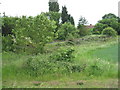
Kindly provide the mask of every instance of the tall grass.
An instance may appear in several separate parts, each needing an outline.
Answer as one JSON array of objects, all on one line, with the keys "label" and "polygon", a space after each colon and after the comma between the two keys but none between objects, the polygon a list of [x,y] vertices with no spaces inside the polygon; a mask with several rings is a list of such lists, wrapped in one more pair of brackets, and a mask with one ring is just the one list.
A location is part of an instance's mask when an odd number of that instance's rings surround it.
[{"label": "tall grass", "polygon": [[[116,53],[117,45],[117,41],[113,40],[110,41],[102,43],[100,42],[94,43],[96,42],[87,43],[80,45],[68,46],[64,44],[59,46],[56,44],[49,44],[46,46],[51,46],[46,48],[47,50],[47,52],[43,54],[35,55],[28,55],[23,53],[21,54],[16,54],[12,52],[3,52],[3,60],[2,71],[3,69],[2,75],[3,81],[3,85],[6,85],[6,81],[8,82],[13,80],[14,81],[19,81],[17,82],[24,81],[33,81],[37,80],[42,81],[61,80],[70,80],[70,77],[76,80],[79,79],[88,79],[96,77],[113,78],[117,78],[118,72],[118,64],[116,61],[118,60],[114,60],[112,59],[116,59],[118,56],[117,51]],[[74,62],[64,61],[50,61],[50,56],[53,55],[53,56],[57,54],[60,48],[64,49],[68,48],[71,47],[75,50],[73,53],[74,58]],[[33,70],[26,65],[26,61],[27,63],[30,59],[31,57],[32,64],[31,62],[31,66],[35,66],[35,69]],[[73,66],[75,69],[75,71],[72,71]],[[113,60],[109,60],[110,58]],[[36,76],[36,72],[38,72],[37,74]],[[111,53],[108,52],[112,51],[111,52]],[[111,55],[115,54],[114,55],[114,56]]]}]

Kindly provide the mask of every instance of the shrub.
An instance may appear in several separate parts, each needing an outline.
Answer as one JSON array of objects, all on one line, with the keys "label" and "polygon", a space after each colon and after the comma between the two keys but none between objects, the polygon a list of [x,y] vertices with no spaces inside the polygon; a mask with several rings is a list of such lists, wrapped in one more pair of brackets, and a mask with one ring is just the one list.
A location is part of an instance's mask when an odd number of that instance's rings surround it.
[{"label": "shrub", "polygon": [[85,36],[90,34],[90,30],[83,25],[82,24],[80,28],[80,25],[78,30],[79,32],[77,33],[81,36]]},{"label": "shrub", "polygon": [[50,59],[55,61],[59,61],[72,62],[75,57],[73,55],[74,49],[71,48],[67,49],[59,50],[59,52],[57,54],[50,56]]},{"label": "shrub", "polygon": [[28,17],[28,18],[24,16],[19,20],[18,19],[14,30],[13,29],[13,34],[14,32],[16,42],[14,42],[14,44],[23,48],[20,49],[25,49],[26,52],[30,52],[28,50],[34,51],[32,52],[36,54],[38,53],[42,53],[44,48],[45,44],[53,40],[54,36],[54,31],[56,27],[55,22],[50,20],[45,16],[43,15],[45,14],[40,14],[42,15],[39,15],[35,17]]},{"label": "shrub", "polygon": [[101,34],[103,29],[107,27],[108,27],[108,25],[100,23],[97,23],[93,29],[93,32],[91,33],[96,34]]},{"label": "shrub", "polygon": [[3,17],[2,18],[2,35],[7,36],[7,35],[12,34],[12,29],[14,29],[15,28],[16,20],[20,19],[17,17],[11,17],[5,16]]},{"label": "shrub", "polygon": [[102,76],[100,75],[106,76],[110,76],[111,78],[111,75],[115,75],[117,71],[116,67],[117,69],[117,66],[113,64],[108,61],[104,60],[102,60],[98,58],[99,59],[94,60],[93,62],[89,62],[89,64],[86,68],[85,71],[86,75],[91,76]]},{"label": "shrub", "polygon": [[110,27],[106,27],[108,28],[105,28],[102,32],[103,35],[112,36],[117,36],[117,32],[112,28]]},{"label": "shrub", "polygon": [[[35,76],[36,77],[40,75],[57,73],[59,74],[60,72],[60,74],[64,73],[64,74],[68,73],[79,72],[83,69],[80,65],[73,62],[70,62],[71,59],[72,61],[73,56],[72,58],[71,53],[70,56],[65,52],[64,56],[62,52],[61,55],[60,55],[53,57],[54,56],[50,57],[51,58],[47,60],[43,59],[41,60],[40,58],[36,57],[28,58],[23,64],[23,68],[26,72],[28,74],[31,76]],[[70,50],[69,53],[74,52]],[[66,56],[67,55],[69,56]]]},{"label": "shrub", "polygon": [[77,37],[77,31],[75,27],[75,26],[70,23],[65,23],[63,24],[62,24],[60,28],[58,30],[58,39],[60,40],[73,39],[75,37]]},{"label": "shrub", "polygon": [[11,35],[7,35],[9,36],[2,36],[2,50],[5,51],[13,51],[13,39]]}]

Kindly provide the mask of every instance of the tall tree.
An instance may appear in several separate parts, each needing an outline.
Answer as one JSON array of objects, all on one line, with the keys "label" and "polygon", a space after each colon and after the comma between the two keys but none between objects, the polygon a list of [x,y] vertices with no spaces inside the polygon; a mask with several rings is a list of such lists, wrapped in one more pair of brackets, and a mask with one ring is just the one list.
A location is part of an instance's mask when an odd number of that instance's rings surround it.
[{"label": "tall tree", "polygon": [[75,25],[74,19],[69,13],[68,17],[68,21],[73,25]]},{"label": "tall tree", "polygon": [[54,38],[54,32],[53,32],[56,27],[55,22],[56,21],[52,21],[47,18],[44,14],[39,14],[41,15],[37,15],[36,17],[28,17],[28,18],[24,16],[25,17],[23,17],[19,20],[16,22],[16,25],[14,29],[13,28],[13,33],[15,36],[14,45],[17,46],[17,45],[21,47],[20,48],[16,47],[16,50],[27,50],[25,51],[33,50],[33,53],[37,53],[36,54],[40,52],[43,52],[43,47],[44,49],[45,44],[53,40]]},{"label": "tall tree", "polygon": [[110,14],[106,14],[101,18],[103,19],[107,19],[116,18],[117,20],[117,16],[115,14],[109,13]]},{"label": "tall tree", "polygon": [[62,9],[61,20],[62,18],[62,24],[65,24],[63,23],[68,22],[69,17],[68,12],[66,6],[63,6]]},{"label": "tall tree", "polygon": [[58,39],[61,40],[71,39],[77,37],[78,36],[77,33],[78,32],[74,25],[73,25],[69,22],[62,24],[58,31]]},{"label": "tall tree", "polygon": [[77,28],[79,29],[82,25],[83,26],[89,22],[85,19],[86,18],[81,16],[79,20]]},{"label": "tall tree", "polygon": [[89,22],[85,19],[86,18],[81,16],[79,20],[77,28],[78,28],[79,32],[77,33],[81,36],[84,36],[90,34],[90,31],[87,27],[86,29],[85,23],[86,24]]},{"label": "tall tree", "polygon": [[62,8],[61,20],[62,18],[62,24],[66,23],[64,22],[70,22],[73,26],[75,23],[74,22],[74,18],[69,14],[68,13],[67,8],[68,7],[64,6]]},{"label": "tall tree", "polygon": [[51,20],[54,20],[56,23],[57,28],[54,30],[54,33],[56,33],[60,25],[59,24],[60,16],[61,14],[57,12],[48,12],[44,13],[45,15],[46,16]]},{"label": "tall tree", "polygon": [[71,24],[74,25],[75,25],[74,19],[71,15],[70,20]]},{"label": "tall tree", "polygon": [[12,29],[14,29],[15,28],[16,20],[20,19],[17,17],[11,17],[5,16],[3,17],[2,18],[2,35],[7,36],[5,35],[12,34]]},{"label": "tall tree", "polygon": [[49,2],[49,11],[55,12],[59,12],[60,8],[59,10],[59,6],[58,2]]},{"label": "tall tree", "polygon": [[[110,14],[105,14],[102,18],[102,20],[99,20],[97,24],[95,25],[94,30],[95,31],[103,32],[101,31],[107,27],[110,27],[116,30],[119,35],[120,35],[120,22],[119,24],[120,21],[119,16],[118,18],[115,14],[109,13]],[[100,32],[100,34],[101,34],[101,33]]]}]

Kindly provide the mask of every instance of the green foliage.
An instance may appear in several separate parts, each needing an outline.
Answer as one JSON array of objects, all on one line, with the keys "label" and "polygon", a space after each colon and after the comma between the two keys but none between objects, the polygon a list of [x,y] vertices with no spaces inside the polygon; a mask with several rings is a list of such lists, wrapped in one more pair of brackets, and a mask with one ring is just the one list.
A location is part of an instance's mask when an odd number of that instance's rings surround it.
[{"label": "green foliage", "polygon": [[75,25],[74,19],[69,13],[68,18],[68,22],[69,22],[73,25]]},{"label": "green foliage", "polygon": [[81,71],[80,67],[81,69],[80,65],[76,64],[73,63],[73,64],[69,62],[58,61],[54,62],[49,60],[40,60],[37,58],[30,58],[23,64],[23,68],[27,71],[25,72],[31,76],[39,77],[38,76],[40,75],[51,74],[55,73],[53,74],[60,74],[64,73],[64,74],[76,72],[80,72]]},{"label": "green foliage", "polygon": [[51,41],[54,37],[54,31],[56,27],[55,22],[50,20],[42,14],[40,15],[39,15],[33,18],[34,17],[28,17],[28,18],[24,16],[19,20],[17,20],[15,30],[14,28],[13,32],[15,35],[14,39],[15,37],[14,43],[15,45],[21,47],[18,49],[23,49],[27,51],[27,50],[31,49],[31,51],[35,52],[33,53],[43,52],[43,48],[45,44]]},{"label": "green foliage", "polygon": [[79,26],[79,27],[78,31],[79,30],[78,34],[80,35],[78,36],[85,36],[90,34],[90,30],[83,25]]},{"label": "green foliage", "polygon": [[119,36],[120,34],[120,20],[118,24],[118,29],[117,30]]},{"label": "green foliage", "polygon": [[102,32],[103,35],[112,36],[117,36],[117,32],[112,28],[110,27],[106,27],[108,28],[105,28]]},{"label": "green foliage", "polygon": [[78,36],[77,33],[78,32],[75,27],[76,26],[74,26],[70,23],[66,23],[62,24],[58,31],[58,39],[60,40],[73,39],[73,38]]},{"label": "green foliage", "polygon": [[2,18],[2,24],[3,22],[2,29],[2,35],[7,36],[5,35],[12,34],[12,29],[14,29],[15,28],[16,20],[20,19],[17,17],[11,17],[5,16],[3,17]]},{"label": "green foliage", "polygon": [[56,12],[46,12],[45,15],[48,16],[49,19],[52,20],[56,21],[57,25],[58,23],[59,25],[60,13]]},{"label": "green foliage", "polygon": [[111,19],[104,19],[99,21],[99,23],[101,23],[105,25],[108,25],[108,27],[111,27],[117,31],[118,27],[118,20],[114,18],[109,18]]},{"label": "green foliage", "polygon": [[63,50],[65,49],[59,50],[59,52],[57,54],[53,55],[49,58],[51,58],[51,60],[56,61],[60,61],[69,62],[73,62],[73,61],[75,57],[73,56],[73,52],[76,51],[72,48],[68,48],[70,49],[67,49]]},{"label": "green foliage", "polygon": [[115,71],[116,68],[116,66],[112,64],[110,64],[110,62],[104,60],[100,60],[99,58],[97,59],[93,62],[92,62],[86,67],[85,71],[88,76],[99,76],[103,75],[106,76],[107,75],[108,77],[110,72],[111,74],[114,73],[116,73],[116,71],[114,72],[114,71],[112,72],[113,68]]},{"label": "green foliage", "polygon": [[75,25],[74,19],[69,13],[68,15],[67,7],[65,6],[62,7],[62,12],[61,16],[62,24],[66,23],[64,22],[69,22],[73,25]]},{"label": "green foliage", "polygon": [[86,24],[89,22],[85,19],[86,18],[81,16],[78,23],[77,29],[79,30],[78,34],[81,36],[84,36],[90,34],[90,30],[85,27],[85,23]]},{"label": "green foliage", "polygon": [[[71,78],[75,81],[79,79],[81,80],[82,79],[86,81],[88,80],[89,81],[88,83],[92,82],[95,78],[95,82],[96,84],[96,79],[101,80],[101,78],[107,81],[109,78],[111,82],[111,78],[116,80],[118,77],[118,64],[117,60],[114,59],[112,58],[113,61],[109,60],[112,57],[118,57],[118,55],[116,51],[116,49],[110,49],[113,47],[117,47],[118,45],[114,38],[111,37],[110,42],[108,39],[107,42],[101,43],[103,42],[95,42],[98,41],[100,39],[101,41],[100,35],[95,35],[93,36],[87,36],[86,35],[87,39],[94,38],[88,44],[82,43],[82,45],[74,45],[75,52],[73,52],[73,54],[75,57],[73,62],[63,61],[58,61],[51,59],[50,60],[50,55],[52,54],[52,56],[56,55],[57,53],[61,53],[48,46],[54,53],[44,54],[32,55],[27,55],[23,53],[18,54],[11,52],[4,52],[2,53],[3,65],[2,71],[3,80],[2,78],[4,87],[14,87],[14,86],[10,86],[14,83],[12,82],[21,82],[17,84],[15,84],[15,88],[16,87],[28,87],[29,84],[32,88],[32,86],[31,82],[35,81],[39,81],[48,87],[48,83],[49,85],[51,85],[51,81],[55,80],[54,84],[57,81],[61,81],[65,82],[70,80],[71,82]],[[99,50],[102,50],[102,56],[99,56],[100,59],[98,59],[98,57],[96,54],[97,51],[99,55],[100,54]],[[114,43],[117,45],[111,47],[107,47],[112,44]],[[68,46],[59,46],[61,47],[65,50],[68,50],[64,48]],[[110,51],[115,54],[114,55],[107,53]],[[54,49],[56,45],[57,44],[53,44]],[[46,80],[48,82],[47,86],[46,84]],[[102,82],[103,84],[107,82],[105,82],[99,81]],[[94,51],[95,51],[95,53],[91,53]],[[96,39],[95,41],[94,43],[94,39]],[[109,50],[107,49],[105,48],[109,48]],[[108,56],[113,55],[110,57]],[[64,84],[59,83],[62,85]],[[56,88],[58,85],[57,83]],[[84,37],[80,38],[83,39],[83,38]],[[59,47],[58,45],[57,49]],[[103,58],[105,57],[106,59]],[[27,86],[26,84],[27,81]],[[97,36],[97,40],[96,38]]]},{"label": "green foliage", "polygon": [[75,64],[74,62],[74,58],[76,58],[72,55],[74,51],[74,49],[70,48],[72,49],[63,49],[65,50],[61,49],[60,52],[59,50],[57,54],[54,54],[49,57],[51,59],[47,60],[42,59],[42,60],[36,57],[29,58],[24,62],[23,67],[29,75],[33,76],[37,76],[36,77],[40,75],[51,74],[56,73],[60,74],[58,73],[62,73],[66,74],[64,73],[68,74],[67,73],[79,72],[83,69],[80,68],[82,68],[79,64]]},{"label": "green foliage", "polygon": [[65,24],[63,23],[68,22],[68,12],[66,6],[62,7],[62,12],[61,16],[62,24]]},{"label": "green foliage", "polygon": [[8,36],[2,36],[2,50],[5,51],[13,51],[13,39],[11,35],[6,35]]},{"label": "green foliage", "polygon": [[95,33],[101,34],[102,30],[106,28],[106,27],[110,27],[114,29],[115,29],[115,32],[116,30],[119,35],[120,33],[119,21],[118,23],[119,19],[119,18],[115,15],[111,13],[108,14],[105,14],[102,18],[102,20],[98,21],[99,22],[95,25],[94,32]]},{"label": "green foliage", "polygon": [[59,10],[59,6],[58,2],[49,2],[49,11],[55,12],[59,12],[60,8]]},{"label": "green foliage", "polygon": [[45,13],[44,13],[50,20],[54,20],[56,23],[57,27],[54,33],[56,33],[60,25],[59,26],[59,22],[61,14],[57,12],[47,12]]},{"label": "green foliage", "polygon": [[89,22],[85,19],[86,18],[81,16],[79,20],[77,28],[78,28],[78,29],[82,27],[80,26],[87,24]]},{"label": "green foliage", "polygon": [[109,26],[107,24],[97,23],[93,29],[92,33],[95,34],[101,34],[102,30],[107,27]]},{"label": "green foliage", "polygon": [[109,14],[105,14],[102,18],[103,19],[107,19],[116,18],[118,17],[114,14],[110,13]]},{"label": "green foliage", "polygon": [[0,32],[2,35],[2,33],[1,30],[2,31],[3,19],[4,18],[0,17]]}]

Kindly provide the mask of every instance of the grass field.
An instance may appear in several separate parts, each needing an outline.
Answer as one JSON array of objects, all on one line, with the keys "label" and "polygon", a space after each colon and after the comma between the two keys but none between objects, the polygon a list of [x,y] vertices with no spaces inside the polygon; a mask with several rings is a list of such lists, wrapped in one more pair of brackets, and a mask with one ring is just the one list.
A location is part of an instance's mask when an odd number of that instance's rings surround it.
[{"label": "grass field", "polygon": [[101,50],[101,48],[95,51],[93,51],[93,56],[95,56],[102,59],[109,60],[114,62],[118,62],[118,44],[113,44],[113,45],[106,47],[108,48],[102,48]]},{"label": "grass field", "polygon": [[[118,76],[117,78],[118,72],[118,44],[117,39],[112,38],[107,41],[103,42],[99,41],[95,42],[89,42],[81,44],[69,45],[58,45],[58,43],[48,44],[45,49],[49,52],[48,53],[36,55],[28,55],[24,53],[18,54],[17,54],[10,52],[3,52],[2,59],[3,61],[2,66],[2,70],[3,70],[2,74],[3,82],[2,80],[3,86],[3,88],[10,88],[8,87],[15,88],[117,88],[118,86]],[[45,74],[36,76],[31,76],[27,74],[25,69],[23,67],[24,62],[29,58],[32,57],[36,57],[41,60],[47,60],[51,54],[57,53],[57,49],[62,48],[68,48],[71,47],[75,49],[75,52],[72,54],[75,56],[74,63],[79,65],[83,67],[84,65],[86,66],[85,70],[84,70],[80,72],[64,73],[60,72],[50,73]],[[54,66],[53,62],[52,65]]]}]

